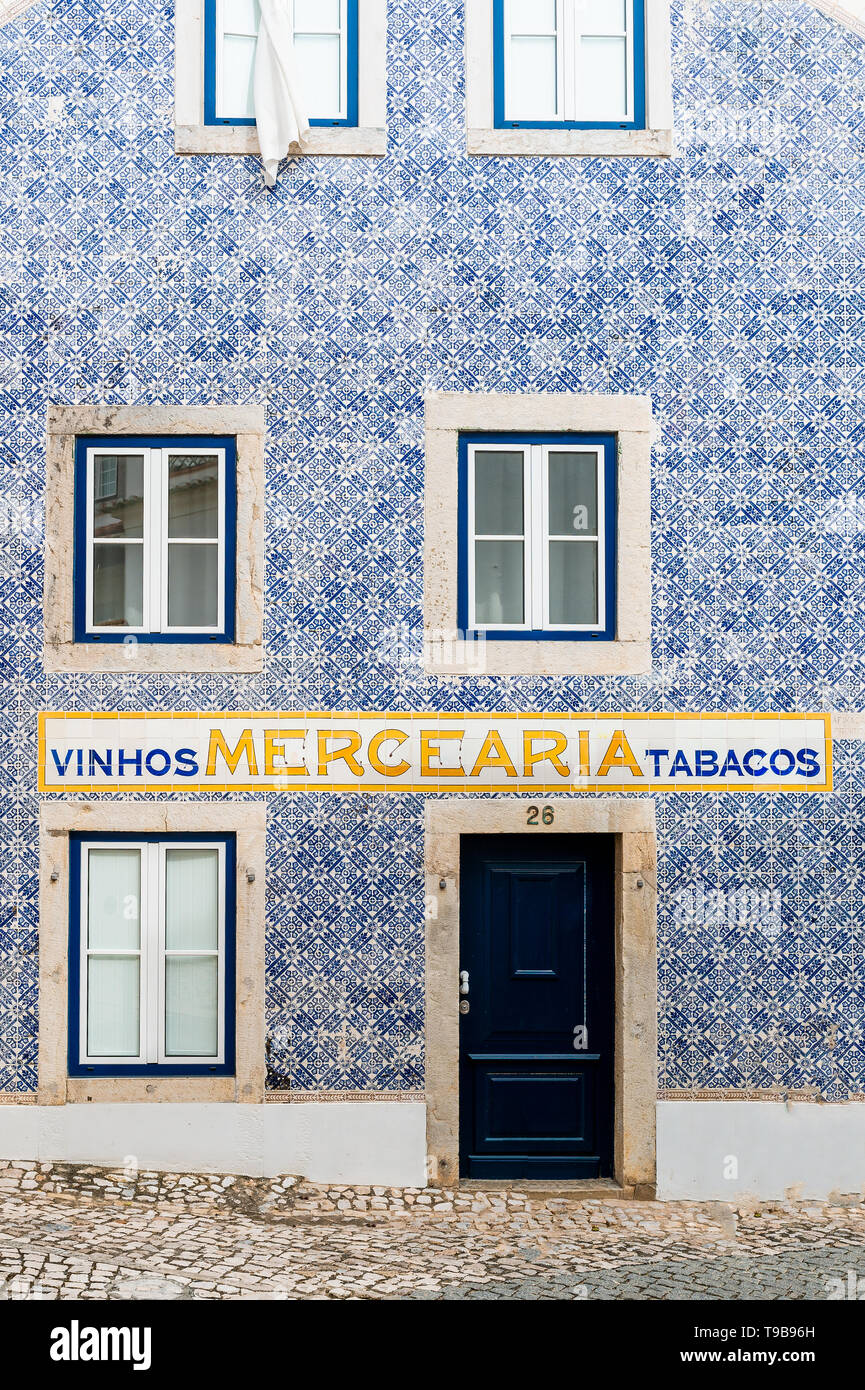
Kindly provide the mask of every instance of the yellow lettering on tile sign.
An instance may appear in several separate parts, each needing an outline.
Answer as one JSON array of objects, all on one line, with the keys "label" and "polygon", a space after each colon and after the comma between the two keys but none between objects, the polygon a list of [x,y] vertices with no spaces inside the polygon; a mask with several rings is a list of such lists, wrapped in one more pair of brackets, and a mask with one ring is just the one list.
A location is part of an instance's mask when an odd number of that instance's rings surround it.
[{"label": "yellow lettering on tile sign", "polygon": [[420,751],[421,775],[425,777],[462,777],[466,774],[461,766],[455,768],[433,767],[430,761],[431,757],[442,758],[442,751],[440,745],[442,741],[459,741],[464,737],[465,730],[450,730],[438,731],[420,730]]},{"label": "yellow lettering on tile sign", "polygon": [[410,763],[404,760],[392,765],[385,764],[380,758],[380,751],[384,743],[393,742],[400,748],[408,739],[408,735],[396,729],[385,729],[374,735],[370,742],[368,753],[370,764],[375,771],[384,776],[398,776],[410,771]]},{"label": "yellow lettering on tile sign", "polygon": [[[559,755],[567,750],[568,738],[563,734],[546,730],[526,730],[523,735],[524,773],[525,777],[535,777],[534,769],[536,765],[549,761],[558,775],[567,778],[570,774],[570,770]],[[551,747],[535,750],[535,742],[542,739],[552,743]]]},{"label": "yellow lettering on tile sign", "polygon": [[623,731],[617,731],[612,737],[606,753],[598,770],[598,777],[607,776],[611,768],[628,768],[634,776],[643,778],[644,774],[637,761]]},{"label": "yellow lettering on tile sign", "polygon": [[[308,776],[308,769],[302,761],[300,765],[289,765],[285,763],[285,742],[295,740],[304,741],[306,730],[291,729],[287,730],[265,730],[264,736],[265,758],[265,776]],[[278,757],[283,760],[283,766],[276,767],[274,760]]]},{"label": "yellow lettering on tile sign", "polygon": [[506,771],[508,777],[517,778],[517,772],[498,731],[492,729],[487,734],[470,775],[474,777],[487,768],[501,768]]},{"label": "yellow lettering on tile sign", "polygon": [[[354,756],[360,749],[362,742],[361,734],[353,731],[337,732],[333,733],[323,730],[318,732],[318,776],[326,775],[327,766],[342,760],[356,778],[363,778],[364,769]],[[344,747],[331,750],[328,745],[337,739],[345,739]]]},{"label": "yellow lettering on tile sign", "polygon": [[234,749],[230,749],[221,730],[217,728],[211,730],[207,757],[206,776],[211,777],[215,776],[217,755],[221,755],[230,773],[235,773],[241,758],[246,757],[248,771],[251,776],[258,776],[258,769],[254,746],[252,729],[248,728],[243,730]]}]

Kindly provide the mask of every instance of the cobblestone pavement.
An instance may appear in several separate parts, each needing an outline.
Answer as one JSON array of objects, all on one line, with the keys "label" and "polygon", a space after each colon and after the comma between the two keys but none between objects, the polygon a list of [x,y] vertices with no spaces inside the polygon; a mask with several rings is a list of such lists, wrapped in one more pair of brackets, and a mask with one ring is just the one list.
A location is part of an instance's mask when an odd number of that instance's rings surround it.
[{"label": "cobblestone pavement", "polygon": [[212,1179],[221,1193],[240,1188],[235,1206],[113,1195],[98,1199],[73,1191],[8,1190],[0,1196],[0,1298],[341,1299],[823,1299],[844,1294],[856,1276],[865,1284],[865,1205],[791,1204],[734,1207],[716,1203],[647,1203],[505,1194],[320,1187],[289,1179],[282,1208],[254,1202],[239,1180]]}]

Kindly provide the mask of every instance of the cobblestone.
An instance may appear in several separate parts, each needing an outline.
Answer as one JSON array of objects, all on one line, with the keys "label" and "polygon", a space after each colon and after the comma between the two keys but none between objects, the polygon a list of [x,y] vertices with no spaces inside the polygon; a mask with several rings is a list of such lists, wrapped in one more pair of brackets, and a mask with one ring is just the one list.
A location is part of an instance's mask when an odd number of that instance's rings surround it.
[{"label": "cobblestone", "polygon": [[[181,1185],[176,1174],[140,1175],[158,1192],[121,1196],[116,1175],[100,1170],[36,1171],[18,1165],[20,1179],[37,1182],[35,1189],[13,1182],[0,1196],[0,1297],[62,1299],[625,1299],[825,1299],[843,1288],[865,1288],[865,1207],[858,1198],[829,1203],[657,1203],[526,1193],[318,1186],[296,1178],[259,1182],[197,1175]],[[225,1199],[230,1191],[241,1194],[232,1206]]]}]

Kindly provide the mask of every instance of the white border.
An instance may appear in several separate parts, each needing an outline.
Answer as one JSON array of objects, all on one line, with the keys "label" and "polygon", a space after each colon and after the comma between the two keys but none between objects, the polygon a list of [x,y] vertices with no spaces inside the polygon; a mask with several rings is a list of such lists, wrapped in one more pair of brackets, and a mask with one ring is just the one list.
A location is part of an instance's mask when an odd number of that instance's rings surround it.
[{"label": "white border", "polygon": [[[561,633],[603,631],[606,625],[607,592],[606,575],[606,457],[601,446],[582,445],[577,437],[569,439],[564,436],[560,444],[533,444],[516,440],[470,445],[468,451],[467,507],[468,517],[467,555],[468,625],[472,632],[497,632],[512,631]],[[523,454],[523,531],[519,534],[478,534],[475,523],[475,460],[478,452],[500,451]],[[475,558],[477,540],[518,541],[523,544],[523,623],[492,622],[483,623],[476,620]],[[550,543],[557,540],[595,545],[597,549],[596,573],[598,588],[597,620],[593,623],[571,624],[550,622],[549,560]],[[591,534],[568,536],[550,533],[549,510],[549,458],[552,451],[595,454],[596,530]]]},{"label": "white border", "polygon": [[[225,632],[226,546],[226,450],[220,447],[170,445],[156,448],[107,445],[88,447],[86,487],[87,528],[85,570],[85,599],[86,633],[97,637],[121,632],[130,636],[177,635],[221,635]],[[95,459],[97,454],[113,452],[117,457],[143,457],[143,514],[142,537],[97,537],[95,533]],[[170,477],[167,457],[196,457],[209,453],[217,458],[217,535],[213,537],[168,537]],[[119,547],[140,544],[143,553],[142,576],[142,625],[114,628],[95,624],[93,616],[95,549],[96,544]],[[215,546],[217,551],[217,621],[215,626],[170,625],[168,621],[169,585],[169,548],[171,544]]]},{"label": "white border", "polygon": [[[203,837],[199,840],[149,842],[123,838],[115,841],[84,841],[81,845],[79,896],[79,1065],[84,1066],[219,1066],[225,1062],[225,966],[226,876],[225,843]],[[216,950],[167,950],[165,945],[166,915],[166,853],[167,849],[215,849],[218,857],[217,944]],[[217,1050],[215,1054],[169,1055],[165,1049],[165,963],[168,956],[217,956],[218,988]],[[139,1047],[136,1055],[89,1054],[88,1047],[88,963],[91,955],[133,956],[139,959]],[[89,947],[89,863],[92,850],[135,849],[139,851],[139,949],[108,948],[94,951]]]},{"label": "white border", "polygon": [[[581,26],[575,0],[556,0],[555,29],[518,30],[515,36],[512,17],[512,0],[505,0],[504,19],[504,61],[507,70],[505,97],[506,120],[530,121],[538,118],[528,113],[520,113],[508,108],[508,94],[512,89],[513,37],[522,35],[556,38],[556,111],[550,119],[560,121],[592,120],[578,109],[579,74],[584,70],[585,59],[582,38],[603,36],[597,29],[585,34]],[[628,122],[634,120],[635,88],[633,21],[633,0],[625,0],[625,27],[614,34],[611,27],[606,36],[623,38],[625,42],[626,65],[625,106],[616,116],[607,116],[602,119]]]}]

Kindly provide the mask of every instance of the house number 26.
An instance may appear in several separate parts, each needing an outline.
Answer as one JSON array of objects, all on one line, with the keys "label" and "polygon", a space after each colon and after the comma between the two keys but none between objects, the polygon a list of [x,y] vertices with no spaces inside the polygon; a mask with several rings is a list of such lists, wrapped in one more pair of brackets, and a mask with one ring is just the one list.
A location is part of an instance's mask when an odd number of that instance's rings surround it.
[{"label": "house number 26", "polygon": [[554,823],[554,808],[548,805],[541,808],[534,806],[527,807],[527,824],[531,826],[535,826],[541,823],[545,825],[550,825]]}]

